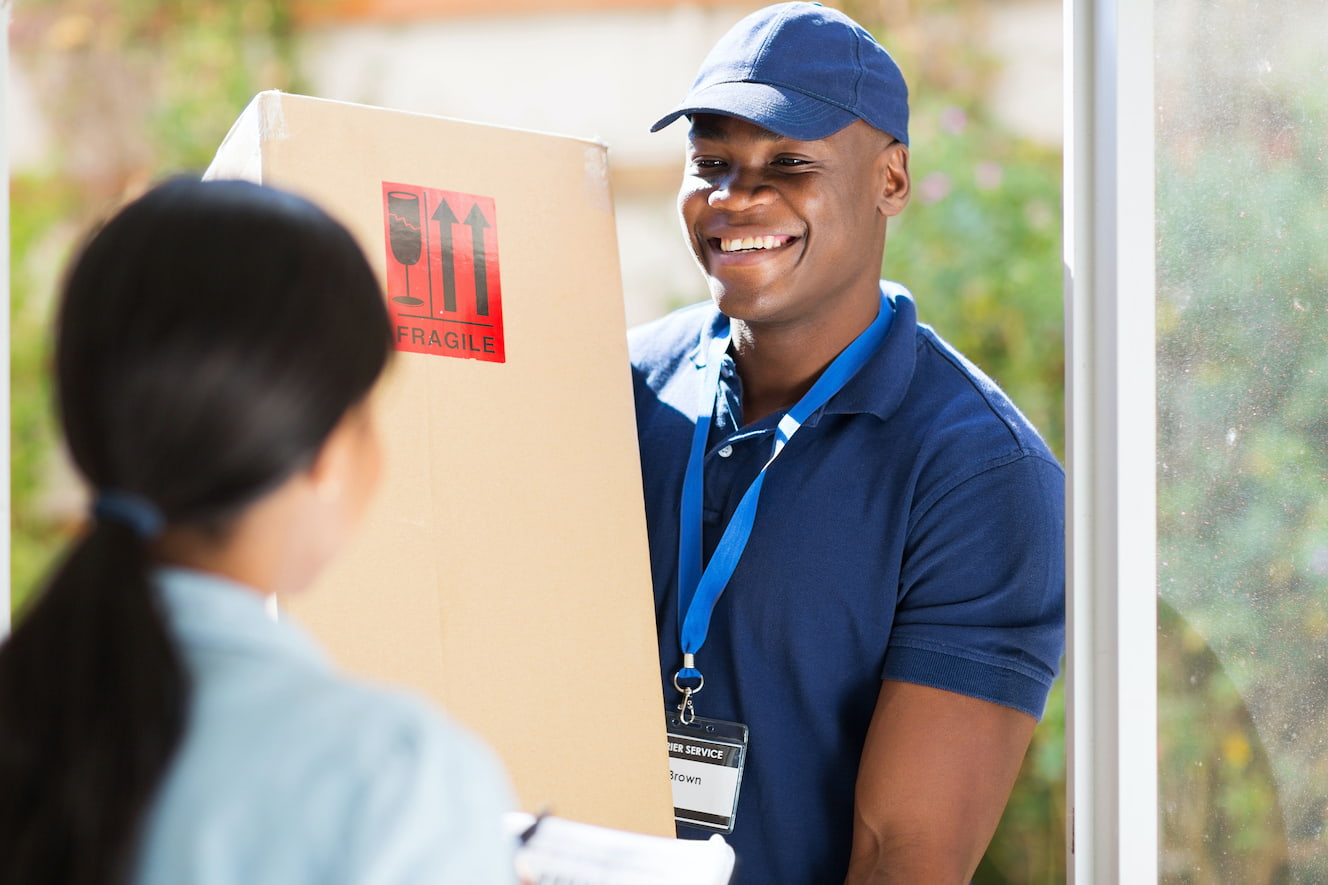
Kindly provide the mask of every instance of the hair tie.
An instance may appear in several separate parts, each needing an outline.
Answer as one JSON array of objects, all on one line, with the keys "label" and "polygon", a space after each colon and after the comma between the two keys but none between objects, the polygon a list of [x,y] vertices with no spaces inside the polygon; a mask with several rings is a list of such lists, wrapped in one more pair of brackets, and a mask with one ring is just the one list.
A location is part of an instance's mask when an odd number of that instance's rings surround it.
[{"label": "hair tie", "polygon": [[141,496],[117,490],[103,490],[97,493],[93,506],[93,514],[99,521],[119,523],[128,527],[140,538],[146,541],[159,537],[165,526],[165,520],[161,511],[152,502]]}]

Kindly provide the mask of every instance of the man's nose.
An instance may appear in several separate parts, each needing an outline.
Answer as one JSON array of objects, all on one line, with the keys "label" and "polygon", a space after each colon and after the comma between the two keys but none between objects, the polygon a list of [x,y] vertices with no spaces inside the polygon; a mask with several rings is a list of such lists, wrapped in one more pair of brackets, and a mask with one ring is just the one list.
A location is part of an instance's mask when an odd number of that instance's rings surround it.
[{"label": "man's nose", "polygon": [[714,208],[734,212],[768,204],[774,200],[776,195],[774,190],[759,170],[743,169],[731,169],[729,173],[718,180],[709,195],[708,202]]}]

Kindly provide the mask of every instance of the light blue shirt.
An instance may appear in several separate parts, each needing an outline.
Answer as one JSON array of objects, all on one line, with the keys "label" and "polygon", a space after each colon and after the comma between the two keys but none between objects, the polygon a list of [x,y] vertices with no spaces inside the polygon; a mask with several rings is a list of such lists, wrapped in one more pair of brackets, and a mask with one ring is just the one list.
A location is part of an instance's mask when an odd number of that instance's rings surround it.
[{"label": "light blue shirt", "polygon": [[188,727],[147,820],[137,881],[140,885],[300,885],[304,883],[354,883],[360,885],[513,883],[513,847],[502,831],[501,815],[511,807],[509,786],[497,761],[477,740],[422,701],[406,694],[356,682],[337,674],[315,641],[287,618],[270,618],[258,593],[213,575],[171,568],[158,571],[159,599],[192,681]]}]

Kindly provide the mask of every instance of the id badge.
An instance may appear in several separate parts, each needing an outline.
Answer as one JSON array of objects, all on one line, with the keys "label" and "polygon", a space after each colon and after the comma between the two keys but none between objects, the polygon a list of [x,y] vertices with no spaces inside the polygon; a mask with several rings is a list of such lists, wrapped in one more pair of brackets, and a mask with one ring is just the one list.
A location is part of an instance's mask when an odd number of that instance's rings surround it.
[{"label": "id badge", "polygon": [[697,717],[689,724],[683,725],[676,711],[666,710],[666,722],[669,747],[670,774],[676,822],[721,833],[732,833],[748,744],[748,727],[742,724]]}]

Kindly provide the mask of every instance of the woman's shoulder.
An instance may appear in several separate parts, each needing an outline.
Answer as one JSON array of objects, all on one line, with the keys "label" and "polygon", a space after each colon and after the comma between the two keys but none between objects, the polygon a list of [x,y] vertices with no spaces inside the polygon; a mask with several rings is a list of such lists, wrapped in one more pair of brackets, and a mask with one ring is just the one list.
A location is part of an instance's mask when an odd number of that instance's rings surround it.
[{"label": "woman's shoulder", "polygon": [[268,660],[265,673],[241,680],[229,679],[217,686],[200,685],[196,703],[197,737],[210,743],[252,739],[261,734],[282,738],[274,747],[272,764],[288,769],[306,769],[312,774],[322,770],[324,763],[335,762],[336,770],[347,777],[374,773],[391,757],[423,766],[436,757],[459,761],[458,778],[466,768],[498,771],[493,755],[477,736],[423,696],[406,689],[374,683],[325,667],[285,666]]},{"label": "woman's shoulder", "polygon": [[372,881],[379,866],[408,857],[421,874],[401,881],[428,881],[429,871],[476,868],[487,872],[455,881],[509,881],[510,849],[501,841],[500,816],[513,807],[512,791],[498,758],[478,737],[419,695],[343,676],[335,671],[275,667],[263,681],[252,680],[248,694],[203,690],[197,695],[188,733],[160,795],[149,840],[147,882],[214,881],[203,875],[207,843],[225,847],[238,867],[237,878],[214,880],[263,882]]}]

